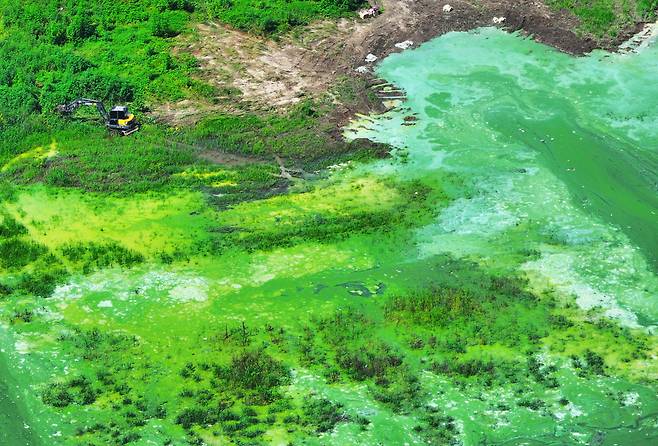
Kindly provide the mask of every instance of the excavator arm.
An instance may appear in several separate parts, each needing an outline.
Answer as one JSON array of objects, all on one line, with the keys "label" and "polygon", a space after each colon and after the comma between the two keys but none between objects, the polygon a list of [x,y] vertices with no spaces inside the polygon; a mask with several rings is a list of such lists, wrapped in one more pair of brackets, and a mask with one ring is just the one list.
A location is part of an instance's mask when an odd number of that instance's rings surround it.
[{"label": "excavator arm", "polygon": [[79,107],[84,106],[95,106],[103,119],[107,124],[109,121],[109,115],[104,105],[101,101],[91,99],[83,98],[79,98],[67,104],[58,105],[57,110],[61,113],[70,114],[76,111]]}]

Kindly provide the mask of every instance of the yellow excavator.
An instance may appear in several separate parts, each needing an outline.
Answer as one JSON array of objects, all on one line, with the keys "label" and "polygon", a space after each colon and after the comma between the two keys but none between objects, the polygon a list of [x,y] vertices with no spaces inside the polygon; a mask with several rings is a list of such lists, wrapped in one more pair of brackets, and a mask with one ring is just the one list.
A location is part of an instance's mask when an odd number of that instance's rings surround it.
[{"label": "yellow excavator", "polygon": [[127,106],[114,106],[108,113],[102,101],[84,98],[79,98],[67,104],[58,105],[57,110],[61,113],[67,115],[72,115],[80,106],[95,106],[103,119],[107,128],[111,131],[116,132],[124,136],[129,135],[139,130],[140,126],[133,114],[129,114]]}]

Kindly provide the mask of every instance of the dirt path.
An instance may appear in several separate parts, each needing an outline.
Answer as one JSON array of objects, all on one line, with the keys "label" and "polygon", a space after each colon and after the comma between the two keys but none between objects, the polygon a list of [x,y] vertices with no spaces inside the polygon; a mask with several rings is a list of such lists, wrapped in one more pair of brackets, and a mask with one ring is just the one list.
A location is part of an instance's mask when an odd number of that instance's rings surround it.
[{"label": "dirt path", "polygon": [[[193,54],[200,62],[199,77],[217,88],[219,95],[212,104],[200,104],[189,101],[164,105],[153,111],[156,117],[174,125],[192,123],[211,112],[223,111],[235,113],[250,109],[283,111],[305,97],[317,97],[325,94],[341,76],[370,77],[374,63],[407,45],[414,46],[447,32],[468,30],[481,26],[499,26],[511,31],[519,30],[563,51],[579,55],[590,51],[596,47],[595,41],[577,36],[573,31],[578,25],[577,20],[569,13],[551,11],[542,1],[524,0],[458,0],[447,2],[443,0],[378,0],[385,13],[369,20],[345,19],[335,22],[319,22],[279,41],[270,40],[233,30],[216,23],[198,24],[197,39],[181,43],[176,52]],[[355,111],[368,112],[358,103],[338,113],[337,121]],[[607,45],[613,48],[633,34],[634,28]],[[451,12],[444,12],[443,7],[449,3],[452,8]],[[494,23],[494,17],[504,17],[503,23]]]}]

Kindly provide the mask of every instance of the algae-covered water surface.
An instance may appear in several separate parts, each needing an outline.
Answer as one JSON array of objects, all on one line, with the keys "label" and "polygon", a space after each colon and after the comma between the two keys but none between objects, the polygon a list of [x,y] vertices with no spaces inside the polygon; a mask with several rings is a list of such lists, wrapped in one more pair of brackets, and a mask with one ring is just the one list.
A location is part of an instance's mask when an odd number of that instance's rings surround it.
[{"label": "algae-covered water surface", "polygon": [[[528,39],[489,28],[466,33],[452,33],[382,61],[377,74],[407,92],[407,100],[389,113],[358,118],[345,129],[346,138],[364,137],[394,146],[392,159],[335,165],[325,177],[296,183],[284,195],[241,202],[226,209],[214,208],[202,192],[188,190],[119,196],[35,185],[18,187],[4,197],[0,218],[0,348],[0,443],[14,445],[360,444],[649,445],[658,443],[658,345],[655,332],[658,316],[658,46],[649,46],[636,54],[619,55],[597,52],[580,59],[565,55]],[[11,163],[29,162],[27,155]]]}]

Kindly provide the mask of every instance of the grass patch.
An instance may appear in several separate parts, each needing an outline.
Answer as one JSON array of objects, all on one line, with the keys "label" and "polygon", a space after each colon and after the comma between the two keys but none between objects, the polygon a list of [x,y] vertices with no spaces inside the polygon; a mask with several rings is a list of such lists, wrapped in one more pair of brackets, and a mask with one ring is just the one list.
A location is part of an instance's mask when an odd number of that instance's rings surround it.
[{"label": "grass patch", "polygon": [[[526,283],[519,278],[491,276],[484,273],[477,265],[464,261],[447,258],[438,262],[437,273],[433,279],[434,284],[403,295],[391,297],[384,308],[387,319],[398,324],[406,324],[410,323],[433,328],[436,336],[444,331],[443,341],[447,350],[464,351],[468,345],[492,345],[498,343],[512,347],[535,343],[546,335],[549,322],[550,302],[545,302],[525,290]],[[498,315],[492,319],[491,314]]]},{"label": "grass patch", "polygon": [[655,19],[658,6],[658,1],[654,0],[550,0],[549,4],[556,9],[566,9],[575,14],[580,20],[580,31],[600,38],[616,37],[624,29],[632,26],[637,22]]},{"label": "grass patch", "polygon": [[108,243],[78,243],[65,246],[60,249],[62,256],[70,262],[77,265],[85,274],[94,270],[113,266],[129,267],[140,263],[145,260],[143,255],[134,251],[128,249],[114,242]]},{"label": "grass patch", "polygon": [[12,238],[0,242],[0,267],[10,269],[19,269],[24,267],[47,253],[48,249],[42,245],[30,241],[26,241],[18,238]]},{"label": "grass patch", "polygon": [[280,34],[296,27],[307,24],[318,18],[337,18],[346,15],[364,5],[366,1],[360,0],[264,0],[256,2],[249,0],[235,0],[231,1],[219,0],[205,0],[200,2],[202,11],[209,16],[218,18],[236,28],[246,31],[264,35]]},{"label": "grass patch", "polygon": [[1,220],[0,221],[0,238],[9,238],[27,234],[27,229],[21,223],[14,219],[11,215],[5,213],[0,215]]}]

